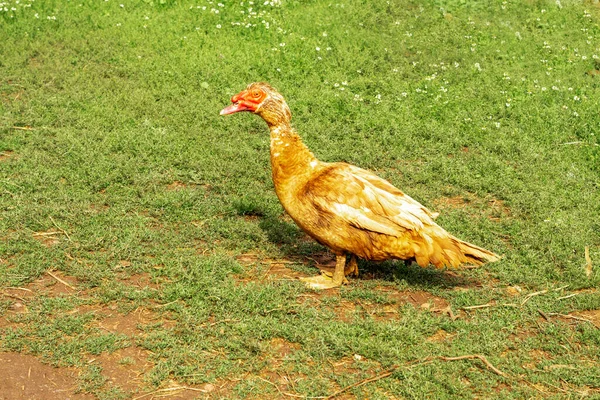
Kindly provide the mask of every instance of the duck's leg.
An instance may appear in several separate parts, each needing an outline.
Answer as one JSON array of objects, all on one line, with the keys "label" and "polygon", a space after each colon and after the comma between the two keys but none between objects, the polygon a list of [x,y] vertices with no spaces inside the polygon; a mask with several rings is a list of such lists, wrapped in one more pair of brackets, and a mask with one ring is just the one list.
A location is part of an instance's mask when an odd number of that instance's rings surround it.
[{"label": "duck's leg", "polygon": [[359,273],[357,260],[357,256],[351,253],[350,258],[350,259],[347,264],[345,270],[345,276],[354,276],[358,277]]},{"label": "duck's leg", "polygon": [[322,274],[318,276],[305,278],[299,278],[304,282],[310,287],[314,289],[327,289],[341,286],[345,281],[345,273],[346,257],[345,253],[340,255],[336,255],[336,266],[334,271],[333,276],[329,276]]}]

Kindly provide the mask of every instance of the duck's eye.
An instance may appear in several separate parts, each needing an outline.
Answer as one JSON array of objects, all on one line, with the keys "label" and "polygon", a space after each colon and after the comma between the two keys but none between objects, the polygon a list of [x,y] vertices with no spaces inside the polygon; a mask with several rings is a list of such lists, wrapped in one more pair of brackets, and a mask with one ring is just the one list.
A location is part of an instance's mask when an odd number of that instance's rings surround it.
[{"label": "duck's eye", "polygon": [[254,98],[258,98],[257,99],[260,97],[260,92],[258,90],[254,90],[252,94]]}]

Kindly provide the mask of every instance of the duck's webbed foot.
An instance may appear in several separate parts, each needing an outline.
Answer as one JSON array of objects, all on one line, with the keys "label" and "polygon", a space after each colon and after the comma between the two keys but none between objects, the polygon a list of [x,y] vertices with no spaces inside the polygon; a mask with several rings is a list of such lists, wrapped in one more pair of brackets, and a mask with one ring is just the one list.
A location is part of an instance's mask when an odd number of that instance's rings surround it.
[{"label": "duck's webbed foot", "polygon": [[332,288],[339,287],[343,284],[348,283],[347,279],[345,277],[345,273],[346,255],[336,255],[336,265],[335,270],[333,274],[323,272],[321,275],[317,276],[304,278],[299,278],[304,282],[310,287],[317,290],[327,289]]}]

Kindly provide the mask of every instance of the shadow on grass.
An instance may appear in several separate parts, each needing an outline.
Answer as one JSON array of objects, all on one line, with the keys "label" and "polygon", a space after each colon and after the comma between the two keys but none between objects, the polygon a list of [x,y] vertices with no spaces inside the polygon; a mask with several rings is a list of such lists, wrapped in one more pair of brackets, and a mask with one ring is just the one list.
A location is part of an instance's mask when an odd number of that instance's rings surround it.
[{"label": "shadow on grass", "polygon": [[[461,276],[459,271],[445,270],[439,270],[432,267],[422,268],[415,263],[405,262],[401,260],[390,260],[382,262],[376,262],[364,260],[359,260],[360,276],[354,280],[363,281],[380,280],[390,282],[397,282],[402,281],[411,286],[416,286],[424,289],[437,287],[438,288],[469,287],[481,286],[481,283],[469,277]],[[308,264],[319,269],[332,271],[335,263],[333,254],[305,234],[294,224],[273,216],[262,216],[258,226],[265,231],[269,240],[280,247],[287,257],[291,259],[301,259],[303,263]]]}]

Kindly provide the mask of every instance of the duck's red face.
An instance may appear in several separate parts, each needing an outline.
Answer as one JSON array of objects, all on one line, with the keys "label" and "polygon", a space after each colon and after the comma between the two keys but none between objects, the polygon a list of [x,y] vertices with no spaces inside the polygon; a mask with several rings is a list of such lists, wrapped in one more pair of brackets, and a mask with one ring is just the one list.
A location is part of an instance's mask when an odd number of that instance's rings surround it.
[{"label": "duck's red face", "polygon": [[267,98],[267,93],[263,90],[259,88],[251,88],[243,91],[233,96],[231,100],[233,104],[221,110],[220,115],[226,115],[231,114],[242,111],[247,111],[256,112],[260,105]]}]

